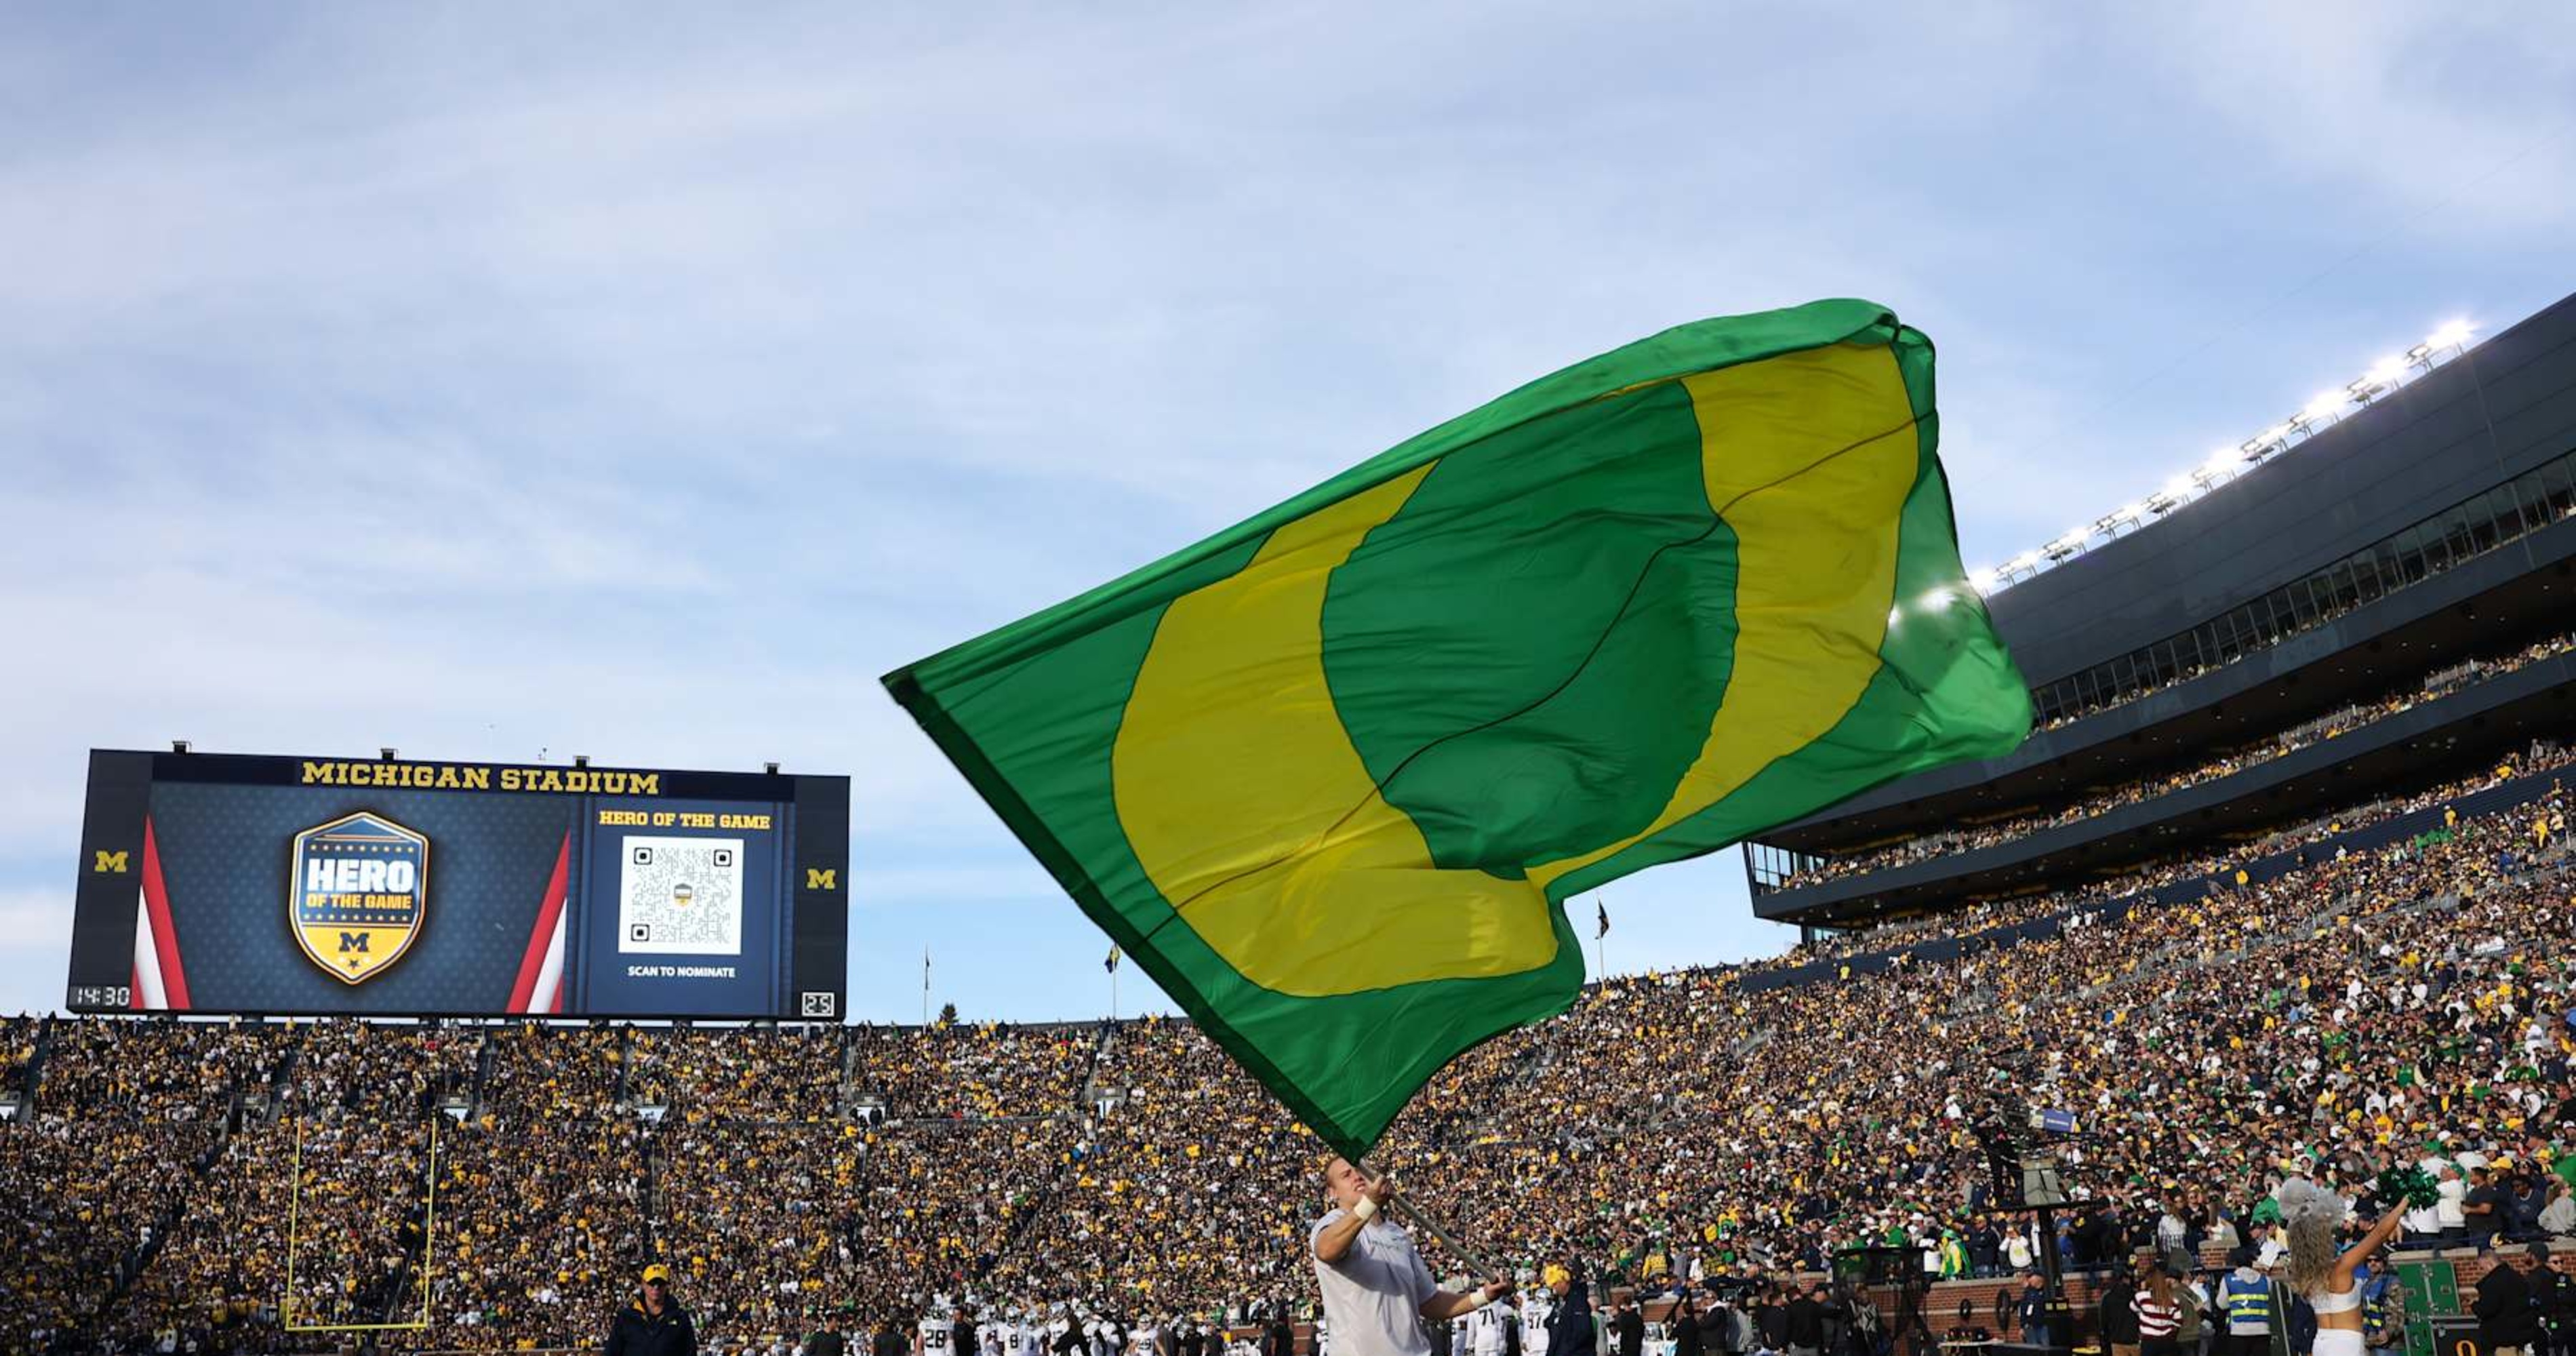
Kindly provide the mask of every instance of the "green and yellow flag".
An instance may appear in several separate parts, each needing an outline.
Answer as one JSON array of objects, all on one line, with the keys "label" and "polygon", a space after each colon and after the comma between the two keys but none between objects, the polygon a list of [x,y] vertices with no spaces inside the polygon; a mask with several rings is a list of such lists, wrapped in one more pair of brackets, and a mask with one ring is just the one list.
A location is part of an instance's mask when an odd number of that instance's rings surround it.
[{"label": "green and yellow flag", "polygon": [[1441,1065],[1484,1038],[1569,1007],[1583,980],[1581,951],[1559,902],[1643,867],[1710,852],[1906,773],[2015,748],[2031,721],[2026,687],[1962,575],[1936,437],[1931,343],[1876,304],[1846,300],[1686,325],[1563,370],[1416,437],[1240,525],[1091,592],[887,676],[888,687],[1086,912],[1216,1039],[1328,1141],[1356,1157]]}]

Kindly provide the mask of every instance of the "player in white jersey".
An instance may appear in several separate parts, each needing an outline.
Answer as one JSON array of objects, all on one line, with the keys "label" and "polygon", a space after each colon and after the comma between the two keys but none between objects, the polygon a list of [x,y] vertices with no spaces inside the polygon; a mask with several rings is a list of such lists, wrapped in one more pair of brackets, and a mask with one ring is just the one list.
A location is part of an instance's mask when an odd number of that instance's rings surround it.
[{"label": "player in white jersey", "polygon": [[951,1353],[951,1331],[949,1321],[939,1317],[937,1311],[926,1312],[918,1322],[913,1349],[915,1356],[963,1356],[963,1353]]},{"label": "player in white jersey", "polygon": [[1521,1349],[1524,1353],[1544,1353],[1548,1348],[1548,1322],[1553,1310],[1552,1296],[1543,1287],[1523,1294],[1519,1313]]},{"label": "player in white jersey", "polygon": [[977,1325],[978,1350],[981,1356],[1008,1356],[1009,1341],[1006,1321],[988,1312]]},{"label": "player in white jersey", "polygon": [[1520,1321],[1511,1299],[1506,1297],[1466,1315],[1463,1339],[1454,1349],[1463,1356],[1504,1356],[1509,1347],[1511,1326]]}]

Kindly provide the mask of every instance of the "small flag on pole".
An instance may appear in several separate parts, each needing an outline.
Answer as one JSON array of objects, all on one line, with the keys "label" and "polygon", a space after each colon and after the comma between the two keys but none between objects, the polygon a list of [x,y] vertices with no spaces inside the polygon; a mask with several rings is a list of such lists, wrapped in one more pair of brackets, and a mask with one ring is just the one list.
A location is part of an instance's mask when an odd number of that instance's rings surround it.
[{"label": "small flag on pole", "polygon": [[1121,956],[1120,948],[1114,943],[1108,953],[1104,965],[1105,970],[1114,974],[1118,966]]},{"label": "small flag on pole", "polygon": [[1606,913],[1606,903],[1596,899],[1597,921],[1596,940],[1604,938],[1610,929],[1610,922]]}]

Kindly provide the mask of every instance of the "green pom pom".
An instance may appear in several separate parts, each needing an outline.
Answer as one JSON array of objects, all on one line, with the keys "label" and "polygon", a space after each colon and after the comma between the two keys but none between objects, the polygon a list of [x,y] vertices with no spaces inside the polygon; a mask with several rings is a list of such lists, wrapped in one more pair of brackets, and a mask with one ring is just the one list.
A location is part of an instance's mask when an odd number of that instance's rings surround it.
[{"label": "green pom pom", "polygon": [[2441,1194],[2437,1182],[2419,1167],[2393,1167],[2381,1173],[2375,1184],[2374,1193],[2384,1202],[2402,1202],[2414,1209],[2429,1209],[2438,1205]]}]

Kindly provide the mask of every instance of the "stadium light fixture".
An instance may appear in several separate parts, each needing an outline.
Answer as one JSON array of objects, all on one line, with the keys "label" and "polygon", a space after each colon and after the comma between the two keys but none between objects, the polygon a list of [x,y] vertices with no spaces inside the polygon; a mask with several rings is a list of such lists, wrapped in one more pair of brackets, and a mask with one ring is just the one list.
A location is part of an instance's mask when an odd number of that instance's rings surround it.
[{"label": "stadium light fixture", "polygon": [[778,775],[780,770],[780,764],[774,760],[763,763],[764,774],[772,776]]},{"label": "stadium light fixture", "polygon": [[380,760],[389,762],[397,760],[399,756],[397,748],[390,746],[381,746],[380,751]]},{"label": "stadium light fixture", "polygon": [[1969,586],[1981,596],[1993,592],[1999,580],[1998,572],[1994,568],[1980,567],[1968,573]]},{"label": "stadium light fixture", "polygon": [[2248,468],[2287,451],[2295,441],[2311,436],[2318,425],[2338,421],[2355,402],[2366,404],[2409,380],[2411,374],[2430,370],[2450,354],[2465,349],[2476,331],[2468,321],[2451,321],[2437,328],[2424,342],[2376,363],[2364,376],[2342,388],[2320,392],[2296,412],[2236,445],[2217,450],[2204,463],[2168,481],[2164,488],[2084,528],[2078,528],[2011,559],[1992,573],[1993,588],[1980,587],[1981,594],[2000,590],[2083,552],[2095,534],[2114,535],[2120,521],[2143,527],[2142,513],[2163,515],[2209,493]]},{"label": "stadium light fixture", "polygon": [[189,740],[183,739],[175,739],[170,742],[173,753],[182,754],[188,754],[191,750],[191,744]]},{"label": "stadium light fixture", "polygon": [[2381,360],[2346,387],[2355,401],[2365,405],[2395,388],[2404,375],[2405,365],[2402,357],[2388,357]]},{"label": "stadium light fixture", "polygon": [[587,768],[589,764],[589,757],[585,754],[576,754],[573,758],[573,766],[577,768]]}]

